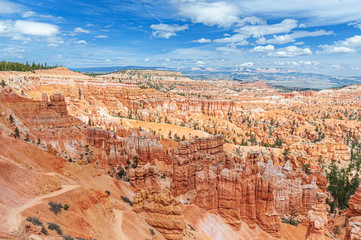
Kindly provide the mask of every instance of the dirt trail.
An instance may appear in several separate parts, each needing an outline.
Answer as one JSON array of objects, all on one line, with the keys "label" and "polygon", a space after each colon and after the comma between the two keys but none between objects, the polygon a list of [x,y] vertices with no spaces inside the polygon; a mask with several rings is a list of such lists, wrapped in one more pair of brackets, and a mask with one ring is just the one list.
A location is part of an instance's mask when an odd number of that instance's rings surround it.
[{"label": "dirt trail", "polygon": [[129,239],[124,233],[122,229],[123,216],[123,212],[119,210],[115,210],[114,208],[114,216],[115,214],[114,221],[115,219],[113,226],[113,231],[115,235],[115,240],[129,240]]},{"label": "dirt trail", "polygon": [[52,192],[48,194],[41,195],[30,199],[25,203],[19,207],[13,208],[10,207],[6,209],[4,215],[0,216],[0,222],[6,223],[5,224],[5,229],[8,229],[9,232],[15,231],[17,228],[21,223],[21,213],[25,210],[41,203],[43,199],[54,197],[75,189],[81,186],[79,185],[64,185],[63,184],[62,189]]}]

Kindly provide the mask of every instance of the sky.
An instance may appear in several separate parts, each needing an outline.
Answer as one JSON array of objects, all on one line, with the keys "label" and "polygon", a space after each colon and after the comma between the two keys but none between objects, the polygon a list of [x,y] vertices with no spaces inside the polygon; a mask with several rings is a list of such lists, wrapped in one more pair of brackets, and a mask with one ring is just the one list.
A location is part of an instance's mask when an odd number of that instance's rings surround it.
[{"label": "sky", "polygon": [[204,69],[211,71],[228,69],[233,70],[244,68],[267,68],[296,69],[306,72],[324,73],[328,74],[361,76],[361,0],[198,0],[140,0],[118,1],[114,0],[94,1],[18,0],[14,1],[0,0],[0,59],[11,61],[47,62],[49,64],[58,64],[71,68],[113,66],[144,66],[199,70]]}]

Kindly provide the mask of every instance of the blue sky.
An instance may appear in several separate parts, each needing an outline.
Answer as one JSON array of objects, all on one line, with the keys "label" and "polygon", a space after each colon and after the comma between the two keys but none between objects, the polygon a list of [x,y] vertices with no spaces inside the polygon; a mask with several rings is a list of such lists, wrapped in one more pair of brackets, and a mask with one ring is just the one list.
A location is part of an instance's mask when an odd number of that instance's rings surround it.
[{"label": "blue sky", "polygon": [[361,3],[357,0],[241,0],[183,0],[77,1],[28,1],[22,0],[14,1],[0,0],[0,58],[13,61],[47,62],[49,64],[61,64],[68,67],[123,66],[143,66],[166,67],[178,69],[205,69],[212,70],[249,68],[281,68],[340,75],[361,75]]}]

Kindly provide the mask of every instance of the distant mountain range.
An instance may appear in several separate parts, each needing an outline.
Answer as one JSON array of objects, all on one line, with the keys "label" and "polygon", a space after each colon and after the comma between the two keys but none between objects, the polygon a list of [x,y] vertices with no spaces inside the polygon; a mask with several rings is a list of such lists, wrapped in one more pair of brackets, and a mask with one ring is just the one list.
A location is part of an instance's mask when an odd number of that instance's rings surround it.
[{"label": "distant mountain range", "polygon": [[295,88],[319,89],[334,88],[348,85],[361,84],[361,77],[355,76],[346,77],[342,76],[329,76],[324,74],[308,73],[303,73],[296,69],[274,69],[276,68],[263,69],[259,68],[255,69],[249,68],[231,69],[227,69],[219,71],[215,70],[201,69],[193,70],[195,69],[175,69],[159,67],[128,66],[115,66],[111,67],[72,68],[71,70],[89,73],[106,73],[118,71],[125,69],[149,69],[179,71],[185,76],[195,80],[230,80],[251,81],[264,80],[267,84],[279,87]]},{"label": "distant mountain range", "polygon": [[147,69],[166,70],[170,70],[160,67],[153,67],[135,66],[112,66],[110,67],[98,67],[80,68],[69,68],[70,70],[75,71],[79,71],[85,73],[107,73],[120,71],[124,69]]}]

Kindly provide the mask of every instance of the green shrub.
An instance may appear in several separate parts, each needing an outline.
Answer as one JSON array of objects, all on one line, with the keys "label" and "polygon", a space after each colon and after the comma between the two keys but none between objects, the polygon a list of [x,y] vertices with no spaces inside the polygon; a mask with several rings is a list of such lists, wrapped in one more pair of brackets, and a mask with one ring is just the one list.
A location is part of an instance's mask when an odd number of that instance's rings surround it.
[{"label": "green shrub", "polygon": [[69,205],[68,204],[64,204],[64,210],[68,210],[69,209]]},{"label": "green shrub", "polygon": [[37,226],[43,226],[43,224],[38,218],[34,217],[27,217],[27,219],[26,220],[32,223]]},{"label": "green shrub", "polygon": [[129,203],[130,206],[133,206],[133,202],[128,199],[127,197],[121,196],[122,200],[125,202]]},{"label": "green shrub", "polygon": [[45,235],[48,235],[48,231],[46,230],[44,226],[41,228],[41,232]]},{"label": "green shrub", "polygon": [[63,208],[62,204],[60,203],[55,203],[51,201],[52,202],[48,202],[48,204],[50,207],[50,211],[51,211],[56,215],[61,212],[61,211]]},{"label": "green shrub", "polygon": [[56,231],[58,235],[62,235],[62,231],[59,225],[55,224],[56,223],[49,222],[48,225],[48,229],[50,230],[54,230]]}]

